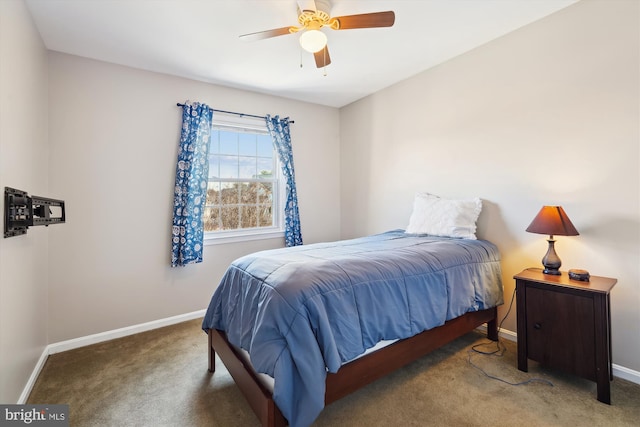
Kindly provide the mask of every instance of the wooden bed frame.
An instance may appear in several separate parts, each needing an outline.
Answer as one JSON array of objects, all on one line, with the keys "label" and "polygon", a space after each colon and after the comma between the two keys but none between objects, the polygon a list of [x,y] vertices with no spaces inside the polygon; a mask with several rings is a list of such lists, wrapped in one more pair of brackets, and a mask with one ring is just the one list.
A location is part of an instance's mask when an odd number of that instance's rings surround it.
[{"label": "wooden bed frame", "polygon": [[[447,322],[443,325],[406,339],[401,340],[345,364],[335,374],[329,373],[326,380],[325,405],[329,404],[417,359],[486,323],[488,339],[498,341],[497,320],[497,307],[486,310],[468,313]],[[270,389],[256,373],[252,367],[227,340],[225,332],[211,328],[208,334],[209,372],[215,372],[215,354],[217,353],[259,419],[263,427],[287,427],[287,421],[273,400]]]}]

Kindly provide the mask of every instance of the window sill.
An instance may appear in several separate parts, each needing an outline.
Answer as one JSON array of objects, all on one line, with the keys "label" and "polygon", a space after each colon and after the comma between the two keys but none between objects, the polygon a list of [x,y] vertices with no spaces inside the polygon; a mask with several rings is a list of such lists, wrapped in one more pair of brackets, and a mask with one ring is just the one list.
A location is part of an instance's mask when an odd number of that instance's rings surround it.
[{"label": "window sill", "polygon": [[284,231],[279,229],[269,229],[271,230],[257,231],[248,230],[242,231],[236,231],[213,233],[205,234],[203,241],[204,246],[249,241],[280,238],[284,240]]}]

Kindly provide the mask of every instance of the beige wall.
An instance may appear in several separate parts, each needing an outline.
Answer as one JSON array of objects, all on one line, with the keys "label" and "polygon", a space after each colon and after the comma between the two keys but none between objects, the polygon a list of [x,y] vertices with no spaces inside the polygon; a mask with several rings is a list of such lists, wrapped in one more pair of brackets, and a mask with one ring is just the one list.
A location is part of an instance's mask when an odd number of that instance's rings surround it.
[{"label": "beige wall", "polygon": [[[48,165],[47,122],[47,58],[44,46],[25,6],[22,1],[2,0],[0,4],[0,190],[6,186],[26,191],[31,195],[56,197],[49,190],[47,181]],[[16,403],[47,342],[47,263],[49,230],[44,227],[32,227],[26,235],[4,239],[0,237],[0,403]],[[0,206],[4,209],[4,197],[1,197]]]},{"label": "beige wall", "polygon": [[[586,268],[593,274],[619,278],[612,294],[613,362],[640,372],[640,256],[639,51],[639,3],[635,1],[582,1],[557,13],[341,109],[342,237],[356,236],[407,226],[415,191],[426,191],[448,197],[482,197],[485,206],[479,222],[479,236],[494,241],[501,251],[507,304],[514,290],[513,275],[530,266],[539,266],[547,245],[544,236],[524,232],[542,204],[562,204],[581,235],[576,237],[557,237],[556,248],[565,268]],[[515,332],[515,312],[511,314],[503,326]]]},{"label": "beige wall", "polygon": [[170,268],[170,236],[175,165],[182,110],[175,105],[188,99],[208,103],[212,108],[256,114],[278,114],[296,120],[291,129],[303,236],[306,243],[338,238],[340,233],[339,194],[339,151],[339,117],[337,109],[227,88],[58,53],[49,54],[50,151],[51,155],[50,190],[66,200],[67,223],[50,231],[50,272],[49,323],[50,343],[205,309],[227,265],[234,259],[252,251],[283,246],[282,238],[205,247],[203,263],[180,268]]}]

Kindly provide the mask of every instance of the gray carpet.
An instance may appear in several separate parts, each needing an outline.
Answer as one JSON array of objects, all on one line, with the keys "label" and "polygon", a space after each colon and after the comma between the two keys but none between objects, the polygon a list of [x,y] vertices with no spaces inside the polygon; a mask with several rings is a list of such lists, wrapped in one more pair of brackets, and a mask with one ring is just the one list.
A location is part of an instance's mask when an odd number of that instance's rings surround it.
[{"label": "gray carpet", "polygon": [[[490,374],[511,382],[520,382],[535,378],[553,382],[553,387],[540,381],[516,387],[491,379],[468,363],[471,345],[486,342],[482,335],[473,332],[392,374],[325,408],[314,426],[606,426],[638,426],[640,422],[640,385],[616,378],[612,383],[612,406],[598,402],[595,398],[596,383],[557,372],[549,371],[530,361],[530,373],[517,371],[515,342],[503,342],[507,349],[503,357],[472,354],[471,360]],[[200,319],[50,356],[29,397],[28,403],[69,404],[71,426],[210,426],[215,427],[258,426],[257,420],[219,359],[216,374],[207,372],[207,338],[200,328]]]}]

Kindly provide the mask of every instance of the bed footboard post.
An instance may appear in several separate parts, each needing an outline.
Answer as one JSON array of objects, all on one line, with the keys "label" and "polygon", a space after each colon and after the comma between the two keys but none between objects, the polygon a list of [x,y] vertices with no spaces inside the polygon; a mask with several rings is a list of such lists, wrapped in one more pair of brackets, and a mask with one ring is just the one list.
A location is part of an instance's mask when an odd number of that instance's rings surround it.
[{"label": "bed footboard post", "polygon": [[494,310],[494,315],[493,319],[488,322],[487,323],[487,338],[493,341],[498,341],[497,313],[497,307],[494,307],[493,312]]},{"label": "bed footboard post", "polygon": [[208,334],[208,371],[212,373],[216,372],[215,371],[215,352],[213,348],[212,337],[212,331],[213,330],[209,329]]}]

